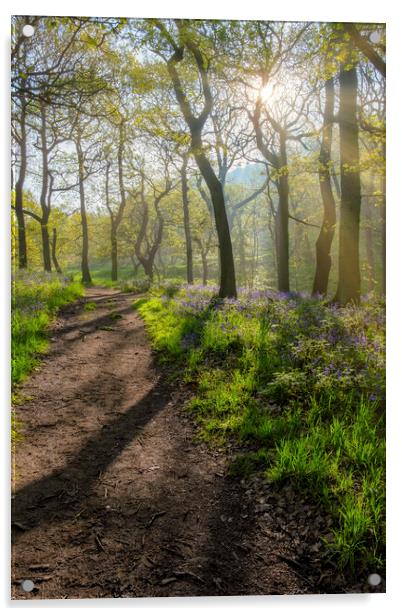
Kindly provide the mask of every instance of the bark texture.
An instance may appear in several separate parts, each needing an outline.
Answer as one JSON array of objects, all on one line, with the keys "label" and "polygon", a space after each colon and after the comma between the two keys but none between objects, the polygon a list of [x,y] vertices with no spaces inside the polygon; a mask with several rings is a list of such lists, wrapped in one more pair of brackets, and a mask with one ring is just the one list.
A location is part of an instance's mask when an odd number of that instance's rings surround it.
[{"label": "bark texture", "polygon": [[325,101],[323,121],[322,138],[319,159],[319,178],[323,209],[323,219],[319,235],[316,244],[316,268],[312,291],[314,296],[316,294],[327,295],[329,275],[332,263],[331,254],[331,248],[335,231],[336,219],[336,212],[335,201],[332,189],[330,168],[331,158],[332,136],[332,120],[334,113],[334,83],[332,77],[326,81],[325,88]]},{"label": "bark texture", "polygon": [[183,163],[180,170],[181,176],[182,199],[183,211],[183,221],[186,246],[186,258],[187,280],[188,284],[193,284],[194,279],[193,274],[193,257],[191,233],[189,206],[189,195],[187,175],[187,170],[188,156],[187,154],[183,156]]},{"label": "bark texture", "polygon": [[59,264],[57,257],[57,232],[56,228],[53,228],[52,235],[52,241],[51,245],[52,251],[51,253],[52,257],[52,261],[55,269],[60,275],[62,272],[62,270]]},{"label": "bark texture", "polygon": [[78,134],[75,141],[78,163],[79,190],[80,200],[81,230],[82,228],[82,243],[81,266],[82,282],[85,284],[91,284],[92,282],[89,266],[89,234],[87,217],[85,199],[84,180],[85,176],[84,163],[84,155],[83,153],[80,134]]},{"label": "bark texture", "polygon": [[340,152],[341,174],[341,195],[339,241],[339,273],[338,286],[334,300],[343,305],[350,302],[359,303],[360,299],[361,285],[359,254],[359,241],[361,196],[357,111],[357,76],[356,67],[342,67],[339,76],[340,91],[339,110]]},{"label": "bark texture", "polygon": [[[202,130],[213,109],[213,99],[209,83],[208,72],[208,63],[197,44],[187,35],[186,27],[181,20],[176,20],[180,36],[180,43],[176,44],[161,21],[156,24],[173,47],[174,52],[167,64],[169,74],[171,78],[176,98],[184,118],[189,128],[191,139],[191,151],[209,191],[213,207],[219,246],[219,271],[220,280],[219,297],[236,297],[237,293],[233,252],[222,184],[211,165],[205,153],[202,140]],[[183,88],[182,82],[176,66],[183,60],[185,49],[191,54],[195,62],[200,78],[204,103],[201,112],[195,116]]]}]

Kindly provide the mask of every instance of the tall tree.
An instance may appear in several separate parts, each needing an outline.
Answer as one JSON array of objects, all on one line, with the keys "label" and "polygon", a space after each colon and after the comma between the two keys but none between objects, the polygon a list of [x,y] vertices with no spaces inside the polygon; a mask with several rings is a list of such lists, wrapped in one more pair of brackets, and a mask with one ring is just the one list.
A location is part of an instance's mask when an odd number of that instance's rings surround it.
[{"label": "tall tree", "polygon": [[13,131],[14,137],[18,144],[20,157],[19,164],[18,178],[15,184],[15,202],[14,204],[16,216],[18,232],[18,265],[20,269],[25,269],[28,265],[27,246],[24,209],[23,191],[27,169],[27,129],[26,125],[27,103],[25,97],[21,96],[20,102],[19,119],[19,130],[15,128]]},{"label": "tall tree", "polygon": [[255,108],[252,120],[256,136],[257,146],[263,156],[274,168],[278,175],[276,183],[279,199],[278,209],[276,218],[277,222],[276,230],[277,236],[277,243],[278,287],[279,291],[287,292],[290,288],[289,277],[289,231],[288,227],[289,213],[289,186],[287,164],[287,149],[286,145],[287,137],[286,127],[283,127],[270,116],[271,124],[279,138],[279,147],[277,151],[273,151],[265,144],[260,121],[262,100],[259,95]]},{"label": "tall tree", "polygon": [[119,194],[118,208],[113,208],[110,197],[110,169],[114,167],[109,159],[110,154],[106,154],[106,182],[105,186],[106,202],[106,206],[109,213],[110,219],[111,259],[111,280],[115,282],[118,278],[118,231],[123,218],[127,203],[127,199],[124,176],[124,149],[126,141],[126,132],[125,130],[126,120],[121,117],[118,127],[117,167]]},{"label": "tall tree", "polygon": [[334,300],[343,305],[350,302],[360,303],[361,281],[359,255],[359,238],[360,224],[361,192],[359,158],[359,135],[357,113],[357,89],[358,85],[356,65],[344,64],[341,68],[339,75],[339,109],[338,114],[340,141],[340,164],[341,196],[340,211],[338,284]]},{"label": "tall tree", "polygon": [[40,204],[42,212],[41,223],[42,247],[44,270],[50,273],[51,269],[51,260],[50,239],[48,226],[50,213],[49,182],[49,161],[48,159],[51,146],[48,145],[47,127],[46,108],[46,104],[40,100],[40,134],[42,161],[42,184],[40,198]]},{"label": "tall tree", "polygon": [[81,126],[78,124],[74,140],[76,151],[78,166],[78,179],[79,193],[80,209],[82,236],[81,269],[81,279],[84,284],[92,284],[92,280],[89,265],[89,231],[87,213],[86,209],[85,190],[84,183],[86,178],[85,163],[85,157],[82,142],[82,137]]},{"label": "tall tree", "polygon": [[[195,35],[183,20],[175,20],[177,28],[179,41],[178,43],[162,21],[156,19],[156,25],[161,32],[163,37],[173,49],[173,53],[167,61],[167,66],[177,101],[190,132],[191,140],[191,152],[195,159],[201,174],[207,184],[214,210],[215,221],[219,244],[220,270],[220,276],[219,297],[233,297],[237,295],[233,252],[222,184],[216,174],[206,154],[203,144],[202,131],[213,109],[213,98],[209,81],[209,60],[202,51]],[[185,52],[189,53],[195,63],[200,80],[203,97],[202,109],[197,115],[193,111],[178,71],[178,65],[184,60]]]},{"label": "tall tree", "polygon": [[193,258],[192,243],[190,219],[189,206],[189,191],[187,174],[188,154],[186,151],[182,157],[182,164],[180,169],[183,215],[183,220],[186,248],[186,259],[187,281],[188,284],[193,284],[194,280],[193,271]]},{"label": "tall tree", "polygon": [[160,247],[162,241],[164,225],[164,220],[159,205],[160,201],[164,195],[160,194],[156,196],[153,202],[156,216],[152,231],[148,230],[151,225],[148,199],[145,192],[145,177],[142,173],[141,178],[140,198],[142,207],[141,216],[141,223],[135,243],[135,253],[137,258],[144,270],[145,275],[152,281],[154,276],[154,265],[156,253]]},{"label": "tall tree", "polygon": [[14,206],[17,223],[18,249],[18,269],[25,269],[28,265],[26,230],[24,211],[24,186],[27,173],[27,118],[30,99],[30,94],[27,88],[27,75],[28,71],[27,64],[27,56],[30,52],[31,40],[23,34],[23,27],[29,23],[35,26],[39,18],[35,17],[29,19],[25,16],[14,16],[12,26],[11,74],[12,112],[12,138],[17,144],[19,151],[18,175],[15,184],[15,197]]},{"label": "tall tree", "polygon": [[331,255],[331,247],[335,231],[336,219],[336,206],[331,184],[331,159],[332,131],[334,115],[334,81],[332,77],[325,81],[325,103],[323,117],[322,137],[319,158],[319,173],[320,189],[323,206],[323,217],[320,232],[316,244],[316,267],[312,293],[315,294],[320,294],[325,296],[327,292],[329,276],[332,262]]}]

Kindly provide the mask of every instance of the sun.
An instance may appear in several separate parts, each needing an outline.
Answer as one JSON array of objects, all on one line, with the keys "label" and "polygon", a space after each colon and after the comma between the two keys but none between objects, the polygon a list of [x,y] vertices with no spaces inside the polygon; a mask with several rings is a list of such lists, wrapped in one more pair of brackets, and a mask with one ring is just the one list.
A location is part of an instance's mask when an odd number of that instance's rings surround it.
[{"label": "sun", "polygon": [[264,86],[262,87],[259,93],[262,101],[269,105],[275,105],[281,98],[284,92],[284,86],[277,82],[269,82]]}]

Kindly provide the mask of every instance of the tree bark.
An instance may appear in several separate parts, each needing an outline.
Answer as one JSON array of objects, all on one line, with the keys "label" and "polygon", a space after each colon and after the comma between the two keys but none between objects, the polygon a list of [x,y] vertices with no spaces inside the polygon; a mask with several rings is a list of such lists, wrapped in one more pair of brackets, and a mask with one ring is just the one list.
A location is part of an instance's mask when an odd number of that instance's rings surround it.
[{"label": "tree bark", "polygon": [[117,232],[121,222],[126,206],[126,197],[124,183],[123,163],[124,137],[124,120],[121,120],[119,127],[119,133],[118,162],[118,172],[120,195],[120,204],[115,218],[112,224],[112,268],[112,280],[115,281],[118,279],[118,253]]},{"label": "tree bark", "polygon": [[202,249],[201,253],[202,265],[202,275],[203,285],[206,286],[208,281],[208,262],[206,253]]},{"label": "tree bark", "polygon": [[[173,47],[174,52],[167,64],[168,71],[171,78],[177,101],[190,132],[191,140],[191,151],[209,190],[214,211],[219,247],[220,282],[219,297],[237,297],[233,252],[228,221],[225,206],[224,191],[221,183],[215,173],[203,149],[202,138],[202,130],[213,109],[213,100],[208,77],[208,64],[200,49],[195,42],[188,37],[182,23],[177,20],[180,36],[185,46],[177,46],[161,21],[157,22],[157,26]],[[176,65],[183,60],[185,47],[191,53],[197,66],[203,92],[204,102],[203,108],[198,117],[194,115],[184,90]]]},{"label": "tree bark", "polygon": [[[269,208],[268,223],[268,227],[270,235],[271,242],[272,256],[273,267],[274,271],[277,271],[277,227],[276,229],[277,221],[277,217],[270,189],[269,183],[268,181],[267,188],[267,197]],[[269,267],[269,261],[266,266]]]},{"label": "tree bark", "polygon": [[279,204],[278,202],[277,244],[278,252],[277,256],[278,266],[278,291],[287,292],[290,290],[289,279],[289,232],[288,228],[289,220],[289,188],[287,166],[286,139],[285,133],[280,132],[280,175],[278,183]]},{"label": "tree bark", "polygon": [[40,203],[42,212],[41,229],[43,260],[44,270],[47,272],[51,272],[51,259],[50,240],[48,228],[48,225],[50,210],[48,203],[49,177],[48,152],[47,139],[47,129],[46,110],[45,103],[41,102],[40,108],[41,124],[41,128],[40,132],[41,138],[42,162],[42,183],[40,199]]},{"label": "tree bark", "polygon": [[52,237],[52,242],[51,244],[52,252],[51,252],[53,264],[57,273],[61,274],[63,272],[62,271],[57,258],[57,232],[56,228],[53,228]]},{"label": "tree bark", "polygon": [[82,234],[82,250],[81,261],[82,283],[85,284],[92,284],[92,281],[89,266],[89,233],[85,202],[84,179],[84,158],[81,143],[81,136],[78,134],[75,142],[78,161],[78,172],[79,184],[80,206],[81,222]]},{"label": "tree bark", "polygon": [[[154,206],[156,213],[156,218],[152,242],[147,234],[149,223],[149,209],[148,202],[145,195],[145,176],[143,172],[141,175],[141,182],[140,195],[142,207],[142,218],[140,227],[134,247],[136,256],[144,270],[145,274],[152,283],[154,272],[154,264],[156,255],[162,242],[164,226],[164,220],[159,208],[160,201],[170,192],[172,186],[169,181],[166,185],[166,189],[154,198]],[[146,252],[144,252],[142,246],[144,242],[146,246]]]},{"label": "tree bark", "polygon": [[193,260],[192,247],[191,232],[189,212],[188,182],[187,179],[187,168],[188,156],[186,153],[183,157],[183,163],[181,167],[181,183],[182,193],[183,215],[183,220],[185,237],[186,247],[186,257],[187,279],[187,284],[193,284],[194,280],[193,273]]},{"label": "tree bark", "polygon": [[118,278],[118,265],[117,242],[117,231],[114,213],[110,205],[109,194],[109,175],[111,162],[107,161],[106,168],[105,194],[106,198],[106,206],[109,212],[111,224],[110,230],[111,250],[111,280],[115,282]]},{"label": "tree bark", "polygon": [[48,218],[42,218],[41,225],[42,251],[43,249],[43,263],[45,272],[52,272],[51,263],[51,258],[50,239],[48,227]]},{"label": "tree bark", "polygon": [[116,229],[114,224],[112,222],[111,231],[111,281],[118,281],[118,257],[117,236]]},{"label": "tree bark", "polygon": [[275,217],[276,241],[277,272],[278,284],[278,290],[284,292],[288,292],[290,288],[289,281],[289,233],[288,229],[289,207],[289,186],[287,164],[287,157],[286,142],[287,136],[286,129],[269,116],[269,120],[273,128],[278,135],[279,139],[279,152],[272,152],[264,142],[263,132],[260,124],[261,108],[262,102],[260,97],[256,104],[252,120],[256,137],[256,143],[257,147],[266,160],[271,164],[278,173],[279,177],[275,182],[278,192],[278,209]]},{"label": "tree bark", "polygon": [[154,276],[154,274],[153,259],[148,258],[150,259],[143,259],[142,263],[144,270],[145,274],[149,279],[152,283]]},{"label": "tree bark", "polygon": [[208,261],[207,257],[209,248],[209,241],[207,247],[204,247],[202,242],[200,238],[196,237],[194,237],[194,242],[199,246],[202,264],[202,274],[203,286],[207,285],[208,277]]},{"label": "tree bark", "polygon": [[210,193],[213,206],[219,247],[220,261],[220,280],[219,297],[236,297],[237,293],[232,244],[227,216],[225,206],[225,202],[223,189],[211,165],[202,150],[201,134],[192,134],[192,151],[201,173],[208,187]]},{"label": "tree bark", "polygon": [[132,264],[133,272],[133,276],[135,279],[138,275],[138,271],[140,264],[136,258],[135,254],[130,254],[130,259]]},{"label": "tree bark", "polygon": [[365,230],[366,249],[367,267],[367,287],[369,292],[374,291],[375,285],[375,264],[374,257],[373,238],[372,217],[371,208],[371,204],[369,199],[367,199],[366,229]]},{"label": "tree bark", "polygon": [[357,73],[355,67],[347,68],[343,66],[339,75],[340,92],[339,109],[340,152],[341,174],[341,194],[339,240],[339,274],[337,291],[334,299],[342,305],[352,302],[359,303],[360,299],[361,285],[359,254],[359,240],[361,197],[357,111]]},{"label": "tree bark", "polygon": [[244,230],[242,224],[241,217],[240,215],[238,219],[239,239],[238,247],[239,261],[239,270],[241,283],[247,287],[247,275],[246,256],[245,247]]},{"label": "tree bark", "polygon": [[19,269],[26,269],[28,264],[27,253],[27,247],[25,221],[23,210],[24,209],[23,196],[23,188],[25,180],[27,167],[26,125],[26,103],[24,98],[21,98],[20,134],[19,144],[20,148],[20,166],[18,179],[15,186],[15,210],[17,222],[18,240],[18,265]]},{"label": "tree bark", "polygon": [[[382,192],[383,198],[381,208],[381,234],[382,240],[381,249],[382,271],[382,293],[385,297],[386,293],[386,171],[385,166],[381,184],[382,188]],[[385,142],[383,146],[383,150],[384,166],[386,160],[386,147]]]},{"label": "tree bark", "polygon": [[332,134],[332,120],[334,113],[334,83],[332,77],[325,82],[325,103],[323,121],[322,139],[319,158],[319,176],[320,188],[323,206],[323,219],[319,235],[316,244],[316,268],[312,291],[313,295],[327,295],[329,276],[332,263],[331,254],[331,247],[335,231],[336,219],[336,213],[335,200],[332,192],[330,166],[331,160]]}]

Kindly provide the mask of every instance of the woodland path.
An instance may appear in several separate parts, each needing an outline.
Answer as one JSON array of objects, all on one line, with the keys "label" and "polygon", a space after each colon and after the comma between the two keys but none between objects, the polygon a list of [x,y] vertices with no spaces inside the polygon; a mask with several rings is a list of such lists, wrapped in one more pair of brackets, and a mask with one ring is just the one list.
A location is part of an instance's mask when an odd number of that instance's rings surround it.
[{"label": "woodland path", "polygon": [[[83,299],[63,309],[52,328],[50,348],[39,369],[35,371],[20,390],[25,399],[16,409],[23,437],[17,444],[14,467],[12,597],[18,599],[307,593],[319,591],[319,584],[296,563],[311,542],[329,526],[319,511],[286,493],[248,482],[246,486],[226,475],[228,456],[194,440],[196,428],[183,406],[189,393],[167,383],[165,371],[154,365],[153,356],[141,318],[132,308],[134,295],[101,288],[90,288]],[[30,594],[21,589],[21,580],[32,579],[36,586]],[[95,311],[83,310],[86,302],[96,303]],[[319,560],[318,547],[309,552]],[[320,567],[317,576],[326,579]]]}]

